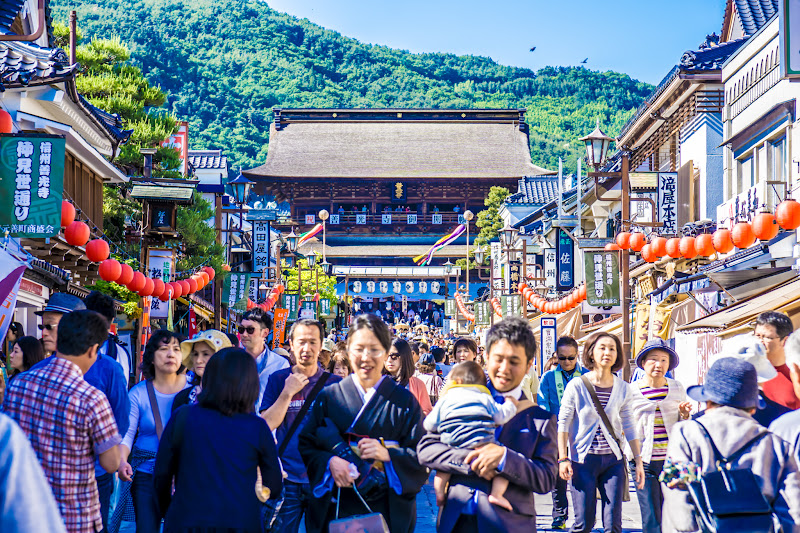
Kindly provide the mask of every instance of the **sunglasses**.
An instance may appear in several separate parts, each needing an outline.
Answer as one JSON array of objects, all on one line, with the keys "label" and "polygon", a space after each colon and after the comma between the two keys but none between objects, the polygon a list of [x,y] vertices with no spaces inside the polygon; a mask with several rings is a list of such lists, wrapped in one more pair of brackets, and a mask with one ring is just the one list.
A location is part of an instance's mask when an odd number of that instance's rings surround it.
[{"label": "sunglasses", "polygon": [[55,330],[57,329],[57,325],[47,324],[40,324],[37,326],[40,331],[46,330],[50,331]]},{"label": "sunglasses", "polygon": [[255,332],[256,328],[252,326],[246,327],[242,326],[238,326],[238,332],[241,334],[246,332],[251,335]]},{"label": "sunglasses", "polygon": [[558,359],[560,361],[565,361],[567,360],[572,361],[576,360],[577,357],[576,356],[570,357],[563,357],[559,356]]},{"label": "sunglasses", "polygon": [[389,359],[395,360],[400,358],[400,354],[396,352],[392,353],[389,353],[388,355]]}]

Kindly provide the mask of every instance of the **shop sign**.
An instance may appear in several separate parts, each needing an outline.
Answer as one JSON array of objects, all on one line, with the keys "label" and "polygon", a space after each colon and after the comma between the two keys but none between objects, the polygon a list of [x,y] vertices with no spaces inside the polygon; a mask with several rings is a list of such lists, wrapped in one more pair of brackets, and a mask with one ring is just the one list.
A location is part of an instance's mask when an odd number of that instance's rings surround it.
[{"label": "shop sign", "polygon": [[494,289],[498,290],[502,290],[503,286],[503,280],[501,260],[502,249],[501,248],[501,243],[497,242],[490,242],[490,250],[492,261],[492,276],[494,279]]},{"label": "shop sign", "polygon": [[584,254],[584,266],[585,270],[584,277],[586,281],[587,293],[587,301],[589,305],[600,307],[620,305],[619,256],[616,251],[594,250],[586,250]]},{"label": "shop sign", "polygon": [[20,290],[39,296],[43,296],[43,285],[34,282],[24,278],[22,278],[20,285]]},{"label": "shop sign", "polygon": [[543,368],[544,364],[550,357],[556,353],[557,331],[556,319],[551,317],[540,319],[540,335],[541,355],[539,369]]},{"label": "shop sign", "polygon": [[226,304],[229,309],[246,310],[246,302],[250,295],[251,279],[254,273],[235,272],[231,272],[224,281],[223,286],[223,291],[222,302]]},{"label": "shop sign", "polygon": [[516,293],[519,284],[522,280],[522,266],[520,261],[512,261],[509,265],[509,293]]},{"label": "shop sign", "polygon": [[762,193],[760,185],[756,185],[751,187],[717,207],[716,214],[717,227],[731,229],[735,223],[742,221],[751,221],[753,217],[764,203],[762,200]]},{"label": "shop sign", "polygon": [[331,312],[331,299],[320,299],[319,303],[320,313],[320,317],[329,317],[334,316]]},{"label": "shop sign", "polygon": [[41,135],[24,137],[16,136],[0,136],[0,197],[3,202],[0,206],[0,231],[8,231],[12,237],[46,238],[57,235],[60,230],[65,154],[65,141],[63,137]]},{"label": "shop sign", "polygon": [[284,299],[283,306],[285,308],[289,311],[288,320],[292,321],[297,319],[298,315],[299,301],[299,294],[288,294],[284,293],[283,295]]},{"label": "shop sign", "polygon": [[553,288],[557,286],[558,272],[557,260],[558,256],[557,248],[548,248],[544,250],[544,267],[545,285],[549,288]]},{"label": "shop sign", "polygon": [[305,300],[301,302],[301,306],[299,314],[299,319],[304,319],[317,320],[317,302]]},{"label": "shop sign", "polygon": [[572,239],[566,232],[559,228],[557,231],[556,242],[557,266],[557,281],[556,286],[559,291],[571,290],[574,286],[574,247]]},{"label": "shop sign", "polygon": [[270,224],[266,221],[257,221],[253,223],[253,269],[260,273],[269,267],[270,255],[269,244]]},{"label": "shop sign", "polygon": [[522,299],[520,294],[501,295],[501,305],[503,317],[516,316],[522,316],[523,312],[522,303]]},{"label": "shop sign", "polygon": [[[148,269],[149,277],[153,279],[160,279],[165,282],[169,282],[174,271],[174,250],[170,249],[156,248],[148,248]],[[168,318],[169,312],[169,302],[163,302],[157,298],[150,298],[150,317],[156,319],[164,319]]]},{"label": "shop sign", "polygon": [[781,77],[786,77],[793,78],[800,77],[800,4],[795,0],[780,0],[779,30],[781,58],[780,62],[781,68]]},{"label": "shop sign", "polygon": [[663,172],[658,174],[658,203],[659,221],[663,223],[662,235],[677,235],[678,231],[678,208],[677,204],[678,198],[678,172]]},{"label": "shop sign", "polygon": [[274,317],[273,326],[274,330],[273,335],[273,350],[282,346],[285,338],[286,327],[289,311],[286,309],[276,308],[274,312]]},{"label": "shop sign", "polygon": [[476,302],[474,305],[475,325],[480,326],[485,326],[490,324],[492,309],[490,302]]},{"label": "shop sign", "polygon": [[446,316],[450,317],[454,317],[456,313],[456,304],[454,299],[446,299],[445,304],[444,311]]}]

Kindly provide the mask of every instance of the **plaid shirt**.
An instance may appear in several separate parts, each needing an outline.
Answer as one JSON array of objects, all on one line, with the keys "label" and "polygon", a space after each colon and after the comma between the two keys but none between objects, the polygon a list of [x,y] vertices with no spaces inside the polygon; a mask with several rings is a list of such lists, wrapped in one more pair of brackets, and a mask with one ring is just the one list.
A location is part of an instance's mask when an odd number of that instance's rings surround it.
[{"label": "plaid shirt", "polygon": [[6,393],[3,406],[5,412],[15,420],[29,438],[49,482],[68,531],[72,533],[93,533],[103,529],[94,466],[95,454],[99,455],[117,445],[121,440],[111,408],[104,394],[86,382],[79,367],[70,361],[54,356],[14,378]]}]

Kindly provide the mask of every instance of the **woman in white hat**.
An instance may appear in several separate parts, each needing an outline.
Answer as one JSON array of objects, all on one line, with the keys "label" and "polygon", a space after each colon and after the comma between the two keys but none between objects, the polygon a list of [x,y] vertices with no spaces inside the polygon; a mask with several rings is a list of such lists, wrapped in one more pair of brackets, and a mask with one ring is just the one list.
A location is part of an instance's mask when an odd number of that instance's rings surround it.
[{"label": "woman in white hat", "polygon": [[215,353],[224,348],[233,347],[227,335],[217,330],[211,329],[198,333],[191,338],[181,343],[181,350],[183,357],[183,366],[193,371],[192,386],[183,390],[175,396],[172,406],[172,412],[184,405],[197,403],[197,399],[202,389],[202,377],[208,362]]}]

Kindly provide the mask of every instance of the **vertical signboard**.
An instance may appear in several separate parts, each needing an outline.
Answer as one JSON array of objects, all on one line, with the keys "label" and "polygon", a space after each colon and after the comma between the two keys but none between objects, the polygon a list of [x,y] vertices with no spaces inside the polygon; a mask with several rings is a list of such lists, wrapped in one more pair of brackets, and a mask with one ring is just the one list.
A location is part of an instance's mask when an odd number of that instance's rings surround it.
[{"label": "vertical signboard", "polygon": [[662,172],[658,174],[658,209],[659,221],[663,223],[662,235],[677,235],[678,231],[678,179],[678,172]]},{"label": "vertical signboard", "polygon": [[456,304],[454,299],[445,299],[445,315],[448,317],[454,317],[456,313]]},{"label": "vertical signboard", "polygon": [[57,235],[60,230],[65,154],[65,141],[63,137],[45,136],[28,137],[2,136],[0,143],[0,231],[8,231],[12,237],[44,238]]},{"label": "vertical signboard", "polygon": [[331,317],[331,299],[320,299],[319,304],[319,309],[320,317]]},{"label": "vertical signboard", "polygon": [[269,243],[270,223],[267,221],[252,221],[253,229],[253,270],[261,274],[269,265],[270,254],[269,249]]},{"label": "vertical signboard", "polygon": [[522,316],[523,312],[522,303],[522,298],[520,294],[511,294],[509,295],[501,295],[501,301],[502,313],[503,317],[516,316]]},{"label": "vertical signboard", "polygon": [[246,310],[246,300],[249,296],[250,292],[252,274],[248,272],[231,272],[224,281],[223,286],[223,293],[222,302],[227,305],[229,309]]},{"label": "vertical signboard", "polygon": [[282,346],[285,338],[286,327],[289,311],[286,309],[277,308],[274,312],[274,318],[273,325],[274,329],[273,336],[273,350]]},{"label": "vertical signboard", "polygon": [[800,3],[796,0],[780,0],[780,25],[779,29],[781,58],[779,62],[781,66],[781,77],[795,78],[800,77]]},{"label": "vertical signboard", "polygon": [[301,306],[299,312],[299,318],[304,319],[317,320],[317,302],[305,300],[301,302]]},{"label": "vertical signboard", "polygon": [[501,255],[502,251],[500,242],[490,242],[490,250],[492,261],[492,276],[494,279],[494,289],[498,290],[502,290],[503,286],[503,279],[501,265]]},{"label": "vertical signboard", "polygon": [[[160,279],[165,282],[169,282],[174,271],[174,250],[170,249],[154,248],[149,248],[147,261],[149,277],[153,279]],[[150,318],[161,319],[166,319],[168,315],[169,302],[163,302],[157,298],[151,298],[150,313]]]},{"label": "vertical signboard", "polygon": [[603,307],[621,305],[620,297],[619,256],[617,251],[594,250],[586,249],[584,253],[585,276],[587,291],[587,303],[592,306]]},{"label": "vertical signboard", "polygon": [[558,255],[556,248],[548,248],[544,250],[544,269],[545,285],[549,288],[555,288],[557,283],[558,273],[557,259]]},{"label": "vertical signboard", "polygon": [[562,291],[571,290],[574,286],[574,243],[570,236],[560,228],[558,228],[556,238],[557,270],[557,281],[556,286],[557,290]]},{"label": "vertical signboard", "polygon": [[289,312],[287,319],[291,321],[297,320],[298,316],[299,300],[299,295],[295,294],[288,294],[284,293],[284,306]]},{"label": "vertical signboard", "polygon": [[490,324],[491,314],[492,312],[491,303],[487,302],[476,302],[474,306],[475,325],[480,326],[486,326]]},{"label": "vertical signboard", "polygon": [[522,266],[521,261],[513,261],[509,263],[509,286],[508,292],[512,293],[512,294],[517,292],[518,286],[522,279]]},{"label": "vertical signboard", "polygon": [[555,318],[540,318],[540,344],[541,348],[540,357],[539,370],[541,373],[541,370],[548,359],[555,354],[556,350],[557,336],[557,327]]}]

